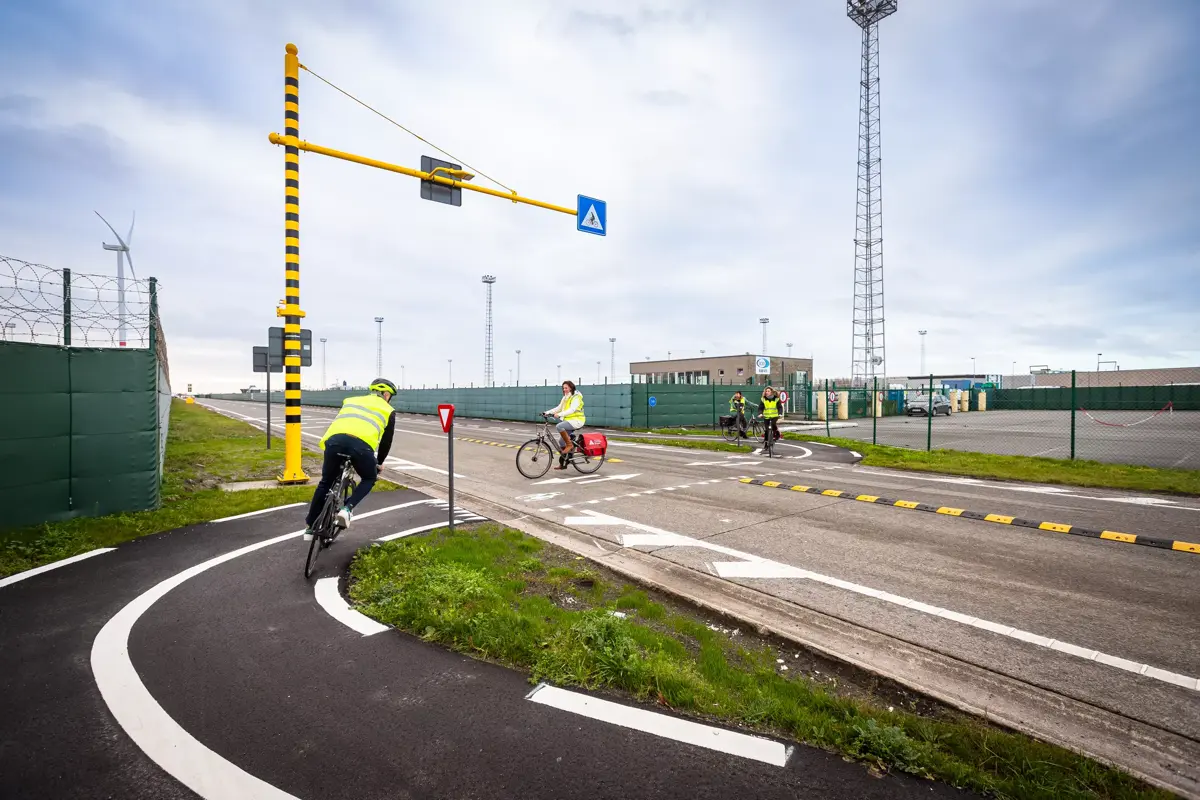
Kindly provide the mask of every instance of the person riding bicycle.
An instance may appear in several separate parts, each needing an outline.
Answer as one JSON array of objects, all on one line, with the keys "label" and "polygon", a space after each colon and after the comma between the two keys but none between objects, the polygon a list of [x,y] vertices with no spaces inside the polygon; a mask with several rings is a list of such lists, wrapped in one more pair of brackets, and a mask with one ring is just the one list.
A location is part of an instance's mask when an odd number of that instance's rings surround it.
[{"label": "person riding bicycle", "polygon": [[770,444],[779,439],[778,421],[782,415],[782,410],[779,396],[774,391],[773,387],[767,385],[764,390],[759,403],[760,415],[764,421],[764,445],[762,453],[766,453]]},{"label": "person riding bicycle", "polygon": [[747,426],[745,414],[745,409],[747,401],[740,391],[736,391],[730,400],[729,407],[731,415],[735,416],[735,423],[740,436],[745,436]]},{"label": "person riding bicycle", "polygon": [[394,433],[396,414],[389,401],[396,392],[395,383],[383,378],[376,378],[369,386],[369,394],[345,398],[338,414],[328,427],[320,441],[320,446],[324,451],[322,477],[315,490],[306,519],[304,541],[310,541],[313,533],[312,527],[319,515],[329,489],[341,473],[343,456],[348,456],[360,480],[345,504],[337,513],[335,524],[342,528],[348,528],[353,510],[370,492],[390,450]]},{"label": "person riding bicycle", "polygon": [[574,448],[571,435],[585,425],[584,400],[582,393],[578,392],[575,385],[572,381],[568,380],[562,383],[563,398],[555,408],[548,410],[544,413],[557,419],[556,429],[559,433],[563,441],[563,448],[560,456],[560,464],[554,468],[560,470],[566,469],[566,462]]}]

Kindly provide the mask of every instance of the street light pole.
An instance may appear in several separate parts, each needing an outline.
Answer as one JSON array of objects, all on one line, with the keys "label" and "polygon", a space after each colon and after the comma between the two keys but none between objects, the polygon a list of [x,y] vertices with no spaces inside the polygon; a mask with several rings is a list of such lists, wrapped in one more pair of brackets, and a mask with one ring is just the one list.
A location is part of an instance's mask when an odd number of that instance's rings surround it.
[{"label": "street light pole", "polygon": [[382,378],[382,324],[384,319],[381,315],[373,318],[377,325],[377,344],[376,375]]},{"label": "street light pole", "polygon": [[327,363],[326,358],[326,347],[327,337],[321,337],[320,341],[322,345],[322,357],[321,388],[324,389],[328,387],[326,379],[326,367]]},{"label": "street light pole", "polygon": [[557,380],[561,385],[561,364],[557,364],[559,365],[556,365],[557,371]]},{"label": "street light pole", "polygon": [[920,340],[920,373],[922,376],[926,375],[926,338],[927,330],[919,330]]},{"label": "street light pole", "polygon": [[452,360],[452,359],[447,359],[448,363],[449,374],[449,378],[451,389],[453,386]]},{"label": "street light pole", "polygon": [[595,363],[597,363],[597,385],[601,384],[601,363],[603,363],[599,360]]},{"label": "street light pole", "polygon": [[759,321],[762,325],[762,355],[767,355],[767,325],[769,322],[769,318],[763,316]]},{"label": "street light pole", "polygon": [[1097,356],[1097,370],[1095,371],[1099,372],[1100,370],[1100,361],[1102,354],[1103,353],[1098,353]]},{"label": "street light pole", "polygon": [[516,385],[519,386],[520,370],[520,361],[521,349],[515,350],[517,358],[516,377]]},{"label": "street light pole", "polygon": [[401,387],[399,388],[404,388],[406,383],[405,378],[405,365],[401,365],[402,376]]},{"label": "street light pole", "polygon": [[615,337],[610,337],[610,382],[615,383]]},{"label": "street light pole", "polygon": [[790,358],[792,354],[792,350],[793,344],[792,342],[787,342],[789,343],[786,343],[788,357]]}]

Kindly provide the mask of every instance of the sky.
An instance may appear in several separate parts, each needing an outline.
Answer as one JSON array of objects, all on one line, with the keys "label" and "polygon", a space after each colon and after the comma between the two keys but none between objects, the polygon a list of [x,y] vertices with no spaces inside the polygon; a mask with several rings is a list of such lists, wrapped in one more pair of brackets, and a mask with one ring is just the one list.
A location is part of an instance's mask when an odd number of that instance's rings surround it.
[{"label": "sky", "polygon": [[[574,208],[577,193],[608,201],[608,236],[581,234],[567,215],[465,191],[461,208],[421,200],[416,179],[314,154],[301,155],[301,303],[315,340],[326,337],[326,382],[364,383],[375,375],[376,316],[382,316],[384,375],[413,386],[483,381],[485,273],[494,274],[496,380],[524,383],[609,376],[612,336],[618,377],[636,360],[760,351],[765,315],[770,354],[812,356],[817,379],[850,374],[861,33],[839,0],[807,3],[698,0],[530,0],[435,2],[372,0],[192,3],[181,0],[8,0],[0,12],[0,256],[109,276],[117,269],[98,210],[123,234],[136,210],[133,255],[138,277],[156,276],[174,390],[231,391],[263,380],[250,370],[252,346],[265,344],[283,288],[283,153],[267,136],[283,130],[283,46],[294,41],[306,66],[469,165],[531,198]],[[1093,369],[1099,352],[1125,369],[1200,365],[1200,151],[1191,143],[1200,119],[1200,3],[1189,0],[1068,4],[1060,14],[1033,0],[985,4],[901,0],[899,11],[880,25],[883,234],[887,374],[920,371],[920,329],[926,330],[928,372],[1025,373],[1030,365]],[[301,137],[314,143],[412,167],[437,151],[301,71]],[[303,384],[321,384],[320,350]]]}]

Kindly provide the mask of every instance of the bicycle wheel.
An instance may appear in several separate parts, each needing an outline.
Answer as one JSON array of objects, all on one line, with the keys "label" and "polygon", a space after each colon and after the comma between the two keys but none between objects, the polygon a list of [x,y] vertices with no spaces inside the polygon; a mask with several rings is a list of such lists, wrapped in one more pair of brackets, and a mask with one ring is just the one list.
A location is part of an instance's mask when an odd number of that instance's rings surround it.
[{"label": "bicycle wheel", "polygon": [[521,475],[529,479],[535,479],[544,476],[549,470],[557,454],[541,437],[527,441],[520,447],[516,456],[516,466]]},{"label": "bicycle wheel", "polygon": [[584,456],[578,449],[572,453],[571,462],[575,469],[581,473],[586,474],[590,474],[596,472],[603,463],[605,457],[597,456]]},{"label": "bicycle wheel", "polygon": [[730,443],[735,443],[739,437],[736,423],[732,425],[721,425],[721,433],[724,440]]}]

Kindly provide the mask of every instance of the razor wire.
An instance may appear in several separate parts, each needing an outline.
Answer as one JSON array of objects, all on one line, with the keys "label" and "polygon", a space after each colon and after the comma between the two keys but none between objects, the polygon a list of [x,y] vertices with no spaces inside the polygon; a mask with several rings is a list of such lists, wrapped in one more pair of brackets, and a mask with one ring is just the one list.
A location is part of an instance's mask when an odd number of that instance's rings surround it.
[{"label": "razor wire", "polygon": [[122,316],[125,329],[125,347],[148,348],[151,342],[151,304],[150,279],[124,279],[124,311],[122,315],[120,286],[117,276],[79,273],[0,255],[0,341],[7,341],[92,347],[119,347]]}]

